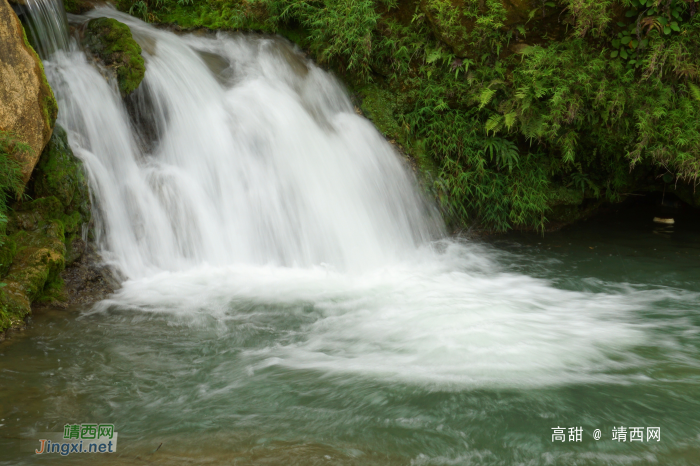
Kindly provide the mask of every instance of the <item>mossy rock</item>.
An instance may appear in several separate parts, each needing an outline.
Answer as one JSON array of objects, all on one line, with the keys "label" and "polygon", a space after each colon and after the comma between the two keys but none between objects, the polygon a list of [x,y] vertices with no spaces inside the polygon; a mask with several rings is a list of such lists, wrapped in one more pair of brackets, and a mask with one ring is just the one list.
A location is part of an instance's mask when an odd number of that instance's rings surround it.
[{"label": "mossy rock", "polygon": [[60,281],[60,273],[65,267],[65,258],[66,248],[63,242],[64,233],[62,225],[58,222],[54,221],[46,223],[43,229],[35,231],[19,231],[10,238],[16,249],[12,263],[7,274],[2,281],[7,285],[2,288],[2,298],[0,302],[0,331],[10,327],[21,325],[24,319],[31,311],[31,303],[41,298],[46,288],[55,295],[55,283]]},{"label": "mossy rock", "polygon": [[73,153],[68,143],[66,131],[58,125],[52,137],[43,152],[34,173],[34,195],[38,198],[55,196],[63,207],[63,212],[67,214],[78,212],[84,224],[90,221],[90,206],[89,189],[82,162]]},{"label": "mossy rock", "polygon": [[676,183],[672,184],[669,184],[667,192],[672,193],[679,197],[682,201],[695,208],[700,208],[700,190],[692,183]]},{"label": "mossy rock", "polygon": [[9,218],[7,230],[9,234],[13,234],[19,231],[33,231],[42,228],[47,221],[52,220],[58,220],[63,214],[63,207],[59,200],[54,196],[48,197],[21,203],[15,204],[15,210]]},{"label": "mossy rock", "polygon": [[402,132],[399,124],[394,117],[397,105],[395,94],[374,84],[368,84],[357,91],[361,97],[361,103],[360,107],[364,115],[372,121],[380,132],[387,138],[396,139],[403,143]]},{"label": "mossy rock", "polygon": [[64,0],[64,8],[68,13],[80,15],[85,13],[90,10],[94,8],[94,6],[91,2],[83,0]]},{"label": "mossy rock", "polygon": [[59,275],[66,265],[80,258],[85,248],[81,235],[83,227],[90,221],[91,213],[88,186],[82,163],[72,152],[68,144],[66,132],[57,125],[53,134],[41,155],[28,186],[28,191],[32,199],[16,203],[8,219],[7,232],[10,236],[5,238],[0,248],[0,275],[6,285],[0,289],[0,333],[7,328],[22,325],[25,316],[30,313],[32,302],[61,300],[62,296],[62,282]]},{"label": "mossy rock", "polygon": [[548,198],[548,206],[550,209],[546,215],[549,222],[554,222],[554,224],[570,224],[582,218],[584,214],[581,208],[584,201],[584,192],[580,189],[572,189],[561,186],[556,186],[549,189]]},{"label": "mossy rock", "polygon": [[550,210],[546,213],[548,230],[555,230],[565,225],[571,224],[589,217],[596,212],[601,205],[607,200],[602,197],[587,197],[581,189],[574,189],[556,185],[548,190],[548,206]]},{"label": "mossy rock", "polygon": [[133,39],[131,31],[128,26],[114,19],[102,17],[89,21],[82,42],[92,53],[108,67],[114,69],[120,91],[124,98],[137,89],[145,75],[145,65],[139,44]]},{"label": "mossy rock", "polygon": [[57,115],[58,107],[52,90],[46,78],[41,60],[30,44],[25,31],[19,19],[11,7],[5,1],[0,3],[0,131],[15,135],[16,140],[28,146],[28,150],[15,151],[12,156],[19,163],[22,181],[25,185],[29,179],[43,148],[50,138]]},{"label": "mossy rock", "polygon": [[57,126],[51,139],[43,152],[33,176],[33,185],[34,201],[22,203],[15,208],[15,212],[10,221],[9,229],[13,231],[21,229],[32,230],[39,228],[47,221],[57,221],[61,223],[65,236],[64,240],[68,253],[66,260],[68,265],[79,258],[84,247],[82,239],[82,228],[91,221],[91,208],[88,184],[81,161],[73,153],[68,143],[67,135],[64,129]]}]

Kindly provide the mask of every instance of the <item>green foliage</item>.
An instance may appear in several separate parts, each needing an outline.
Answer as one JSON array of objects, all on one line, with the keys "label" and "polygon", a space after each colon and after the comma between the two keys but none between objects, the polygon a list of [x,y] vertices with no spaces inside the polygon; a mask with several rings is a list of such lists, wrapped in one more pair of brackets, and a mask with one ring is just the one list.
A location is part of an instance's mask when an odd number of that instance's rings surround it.
[{"label": "green foliage", "polygon": [[10,132],[0,131],[0,246],[5,241],[3,240],[7,219],[8,201],[21,195],[24,187],[22,180],[21,169],[21,165],[18,161],[21,154],[32,150],[29,145],[18,140],[16,135]]},{"label": "green foliage", "polygon": [[273,11],[279,12],[276,17],[283,21],[290,20],[298,22],[309,31],[308,39],[311,45],[311,49],[320,62],[340,61],[348,72],[357,74],[362,80],[367,80],[371,74],[370,64],[372,49],[372,35],[376,27],[379,17],[373,0],[333,0],[313,1],[281,0],[274,3]]},{"label": "green foliage", "polygon": [[548,183],[544,170],[536,164],[536,156],[528,154],[523,163],[523,169],[502,171],[489,167],[485,163],[485,148],[467,152],[467,159],[459,162],[446,157],[443,163],[439,177],[434,184],[437,196],[445,212],[454,220],[460,223],[468,223],[475,218],[479,219],[484,226],[495,230],[504,231],[513,227],[532,227],[543,230],[546,219],[544,214],[548,210],[546,191]]},{"label": "green foliage", "polygon": [[414,17],[414,21],[419,20],[427,20],[431,30],[441,41],[450,46],[455,54],[461,57],[470,56],[474,50],[480,50],[486,47],[494,48],[498,54],[503,46],[503,37],[501,30],[506,20],[507,12],[501,0],[435,0],[427,1],[423,0],[420,4],[419,10]]},{"label": "green foliage", "polygon": [[683,34],[691,20],[694,13],[689,6],[692,1],[678,0],[671,0],[664,2],[660,0],[631,0],[632,9],[626,11],[625,17],[632,21],[628,23],[621,21],[616,24],[621,29],[611,43],[612,48],[611,57],[626,61],[627,65],[631,67],[640,67],[643,62],[642,58],[649,47],[653,49],[659,45],[664,46],[664,36]]},{"label": "green foliage", "polygon": [[429,171],[426,182],[454,225],[477,221],[490,229],[543,228],[551,206],[565,213],[567,221],[576,218],[578,206],[587,198],[592,206],[605,200],[615,202],[636,189],[653,189],[657,175],[670,174],[674,180],[697,182],[700,171],[700,93],[698,85],[700,58],[700,17],[696,0],[563,0],[528,2],[507,2],[499,0],[420,0],[408,3],[386,0],[159,0],[119,1],[121,10],[138,9],[146,19],[175,22],[184,27],[209,27],[215,29],[251,29],[283,33],[311,52],[325,66],[341,74],[363,97],[362,108],[386,136],[396,140]]},{"label": "green foliage", "polygon": [[579,37],[583,37],[590,32],[593,36],[597,37],[601,35],[612,20],[612,10],[613,0],[563,0],[564,5],[573,17],[575,21],[575,29],[574,36]]}]

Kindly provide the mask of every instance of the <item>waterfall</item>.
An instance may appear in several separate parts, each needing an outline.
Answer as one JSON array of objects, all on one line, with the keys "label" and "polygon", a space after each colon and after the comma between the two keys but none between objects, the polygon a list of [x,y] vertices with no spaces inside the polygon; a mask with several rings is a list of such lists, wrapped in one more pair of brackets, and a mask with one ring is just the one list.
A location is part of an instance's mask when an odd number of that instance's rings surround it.
[{"label": "waterfall", "polygon": [[26,14],[27,21],[25,23],[29,28],[29,34],[40,56],[44,59],[49,58],[56,50],[67,50],[69,45],[68,22],[62,0],[27,0],[21,8]]},{"label": "waterfall", "polygon": [[105,258],[130,278],[145,277],[157,270],[182,271],[199,264],[223,265],[241,263],[308,267],[325,263],[340,270],[368,268],[397,259],[441,233],[437,217],[415,188],[415,180],[397,154],[368,121],[357,114],[341,86],[283,39],[241,36],[181,37],[152,27],[107,7],[92,11],[88,17],[111,16],[129,25],[136,40],[142,44],[147,73],[138,91],[131,98],[130,114],[116,91],[77,47],[55,54],[45,67],[59,100],[59,123],[70,132],[73,149],[86,163],[98,207],[99,239]]},{"label": "waterfall", "polygon": [[444,239],[443,225],[432,204],[424,200],[408,167],[388,142],[354,108],[341,85],[282,38],[238,34],[180,35],[156,28],[104,6],[75,21],[109,15],[128,25],[144,52],[146,78],[134,95],[122,100],[115,83],[81,49],[74,38],[45,59],[45,70],[59,102],[59,123],[68,130],[71,147],[87,168],[93,199],[96,239],[104,259],[125,277],[122,289],[91,312],[154,312],[174,316],[172,321],[204,324],[232,319],[261,330],[271,314],[288,335],[269,347],[246,352],[252,372],[271,365],[326,372],[338,371],[429,384],[543,385],[580,380],[605,380],[610,367],[620,367],[620,354],[649,338],[631,315],[665,296],[600,289],[596,293],[561,290],[547,281],[507,270],[495,254],[478,245]]}]

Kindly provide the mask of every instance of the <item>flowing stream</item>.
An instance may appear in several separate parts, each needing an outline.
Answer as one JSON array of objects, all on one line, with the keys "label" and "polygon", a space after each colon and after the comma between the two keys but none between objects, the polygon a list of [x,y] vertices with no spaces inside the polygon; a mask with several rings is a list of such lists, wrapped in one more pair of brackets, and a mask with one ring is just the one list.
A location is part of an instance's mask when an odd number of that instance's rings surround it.
[{"label": "flowing stream", "polygon": [[[27,331],[0,345],[0,465],[32,464],[47,459],[18,451],[15,438],[35,432],[62,431],[64,423],[111,422],[119,433],[119,454],[71,456],[49,460],[71,464],[358,464],[485,464],[692,464],[700,458],[700,287],[698,226],[690,216],[684,227],[654,235],[648,223],[598,224],[576,233],[513,237],[507,243],[479,244],[447,238],[433,205],[424,199],[408,166],[367,120],[357,114],[341,85],[282,38],[244,34],[176,35],[105,7],[69,19],[78,26],[90,18],[109,16],[128,24],[143,50],[147,70],[145,80],[126,106],[113,82],[59,27],[46,32],[45,70],[59,102],[59,123],[68,130],[72,149],[85,163],[92,189],[97,241],[103,257],[124,281],[118,293],[91,308],[52,312],[36,318]],[[614,426],[659,426],[662,440],[624,443],[610,440]],[[583,427],[583,441],[552,443],[552,427]],[[597,427],[604,435],[598,442],[591,436]]]}]

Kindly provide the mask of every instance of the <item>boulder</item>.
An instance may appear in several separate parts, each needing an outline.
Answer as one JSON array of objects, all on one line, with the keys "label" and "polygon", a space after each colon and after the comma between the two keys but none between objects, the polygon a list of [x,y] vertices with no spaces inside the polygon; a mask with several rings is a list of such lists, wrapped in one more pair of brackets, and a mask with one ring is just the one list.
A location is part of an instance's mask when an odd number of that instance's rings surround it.
[{"label": "boulder", "polygon": [[46,79],[42,63],[34,50],[29,44],[21,22],[6,0],[0,0],[0,74],[0,131],[13,134],[17,140],[27,144],[31,148],[27,151],[19,151],[15,155],[21,165],[21,173],[24,184],[28,181],[45,145],[49,141],[57,115],[58,107],[52,91]]},{"label": "boulder", "polygon": [[131,31],[128,26],[114,19],[105,17],[93,19],[87,24],[82,43],[90,52],[108,68],[112,69],[115,73],[119,89],[124,98],[137,89],[145,74],[145,67],[144,60],[141,54],[141,46],[133,39]]}]

